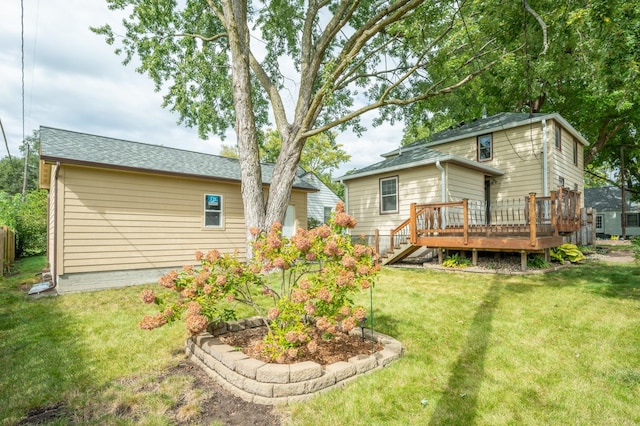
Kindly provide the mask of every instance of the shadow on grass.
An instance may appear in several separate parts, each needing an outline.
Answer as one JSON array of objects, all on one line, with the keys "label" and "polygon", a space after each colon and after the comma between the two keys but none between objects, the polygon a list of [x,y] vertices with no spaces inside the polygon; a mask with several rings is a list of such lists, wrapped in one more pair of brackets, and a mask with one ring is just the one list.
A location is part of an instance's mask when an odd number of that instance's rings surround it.
[{"label": "shadow on grass", "polygon": [[[33,299],[20,290],[20,285],[33,280],[17,278],[0,278],[0,402],[0,423],[13,424],[31,413],[33,422],[40,423],[67,416],[65,402],[71,389],[82,391],[80,384],[92,383],[92,377],[87,365],[74,330],[74,325],[67,312],[60,309],[57,298],[47,298]],[[32,273],[23,269],[36,268],[41,269],[43,265],[25,259],[18,262],[16,266],[21,272],[22,276],[33,276],[37,270]],[[46,418],[42,418],[43,413],[47,413]]]},{"label": "shadow on grass", "polygon": [[490,339],[493,318],[500,296],[502,285],[498,280],[494,280],[491,286],[485,295],[480,306],[472,320],[464,347],[453,365],[447,386],[434,411],[429,424],[434,425],[448,424],[455,425],[473,424],[477,411],[477,403],[478,395],[484,376],[484,362]]}]

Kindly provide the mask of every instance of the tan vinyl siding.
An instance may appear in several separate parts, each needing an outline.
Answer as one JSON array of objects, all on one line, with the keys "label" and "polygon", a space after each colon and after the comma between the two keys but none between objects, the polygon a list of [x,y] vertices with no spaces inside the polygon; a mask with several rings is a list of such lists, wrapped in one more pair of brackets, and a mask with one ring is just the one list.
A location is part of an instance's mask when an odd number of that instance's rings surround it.
[{"label": "tan vinyl siding", "polygon": [[[550,168],[551,172],[550,183],[551,190],[555,190],[560,184],[560,177],[564,178],[564,187],[574,190],[577,183],[577,190],[582,193],[584,192],[584,184],[583,175],[584,161],[582,148],[582,144],[577,143],[578,153],[577,152],[578,164],[574,164],[574,151],[576,146],[574,137],[564,128],[560,127],[562,140],[562,150],[556,149],[552,139],[551,141]],[[553,121],[553,129],[549,133],[555,136],[555,127],[559,125]]]},{"label": "tan vinyl siding", "polygon": [[[349,198],[348,210],[358,221],[356,228],[352,231],[353,235],[365,234],[370,235],[377,229],[386,234],[409,217],[409,208],[412,203],[440,202],[440,172],[433,166],[429,166],[398,171],[398,173],[384,174],[356,179],[347,181]],[[398,176],[398,196],[399,212],[392,214],[380,214],[379,179]]]},{"label": "tan vinyl siding", "polygon": [[[169,267],[193,263],[195,249],[204,251],[215,248],[223,252],[231,252],[237,248],[242,256],[246,255],[243,211],[238,184],[120,172],[69,166],[65,166],[60,173],[59,199],[64,208],[64,222],[57,232],[63,232],[64,245],[58,255],[60,266],[57,274]],[[217,194],[223,197],[223,228],[204,228],[203,223],[203,200],[205,194]]]},{"label": "tan vinyl siding", "polygon": [[451,164],[446,164],[446,170],[447,188],[448,192],[447,197],[447,201],[460,201],[465,198],[477,201],[484,201],[484,175],[478,171]]},{"label": "tan vinyl siding", "polygon": [[296,217],[295,222],[296,228],[300,228],[307,229],[307,193],[299,191],[292,191],[289,204],[295,206],[295,215]]}]

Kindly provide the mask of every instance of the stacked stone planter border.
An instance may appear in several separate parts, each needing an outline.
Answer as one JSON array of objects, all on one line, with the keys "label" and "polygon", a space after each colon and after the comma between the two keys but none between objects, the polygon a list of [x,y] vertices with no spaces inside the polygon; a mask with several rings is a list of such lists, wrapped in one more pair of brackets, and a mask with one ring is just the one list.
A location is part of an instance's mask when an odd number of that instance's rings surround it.
[{"label": "stacked stone planter border", "polygon": [[[383,345],[384,349],[371,355],[361,355],[350,358],[348,362],[341,361],[328,365],[324,368],[319,364],[309,361],[292,364],[282,364],[268,363],[251,358],[236,348],[221,342],[216,336],[230,332],[263,326],[262,318],[254,317],[222,324],[213,329],[187,340],[186,353],[189,358],[228,391],[249,402],[266,405],[284,404],[305,400],[317,393],[343,386],[358,376],[384,367],[401,356],[404,348],[398,341],[381,333],[366,331],[367,337]],[[354,329],[351,333],[360,335],[361,329]]]}]

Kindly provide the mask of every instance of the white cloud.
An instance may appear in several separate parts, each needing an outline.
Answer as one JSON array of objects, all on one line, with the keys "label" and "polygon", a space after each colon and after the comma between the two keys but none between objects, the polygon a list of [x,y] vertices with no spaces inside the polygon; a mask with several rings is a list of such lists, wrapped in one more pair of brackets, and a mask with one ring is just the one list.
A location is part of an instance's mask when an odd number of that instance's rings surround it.
[{"label": "white cloud", "polygon": [[[26,0],[24,4],[24,26],[25,137],[41,125],[209,153],[218,153],[222,144],[216,136],[205,142],[199,138],[196,130],[177,124],[179,116],[161,107],[162,95],[154,91],[154,85],[149,78],[136,72],[133,66],[122,66],[122,58],[113,54],[113,47],[106,44],[103,38],[91,32],[88,27],[109,23],[116,27],[122,19],[117,12],[109,11],[105,0]],[[3,5],[3,25],[0,29],[0,103],[0,118],[4,126],[12,155],[18,155],[22,132],[20,3],[16,1]],[[377,128],[371,128],[361,139],[350,132],[339,134],[338,141],[352,157],[350,162],[341,167],[338,174],[379,161],[381,154],[397,147],[401,138],[401,126],[384,125]],[[226,144],[234,144],[233,130],[229,130]],[[366,125],[375,114],[370,114],[362,121]],[[290,96],[296,96],[294,87]]]}]

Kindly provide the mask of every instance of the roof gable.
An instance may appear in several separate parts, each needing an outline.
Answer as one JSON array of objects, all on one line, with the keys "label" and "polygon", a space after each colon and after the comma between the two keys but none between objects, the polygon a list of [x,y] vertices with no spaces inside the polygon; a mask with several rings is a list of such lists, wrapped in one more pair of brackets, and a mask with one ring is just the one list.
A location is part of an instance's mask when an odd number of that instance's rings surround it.
[{"label": "roof gable", "polygon": [[[58,161],[62,163],[79,164],[170,174],[174,174],[226,180],[241,181],[240,167],[237,159],[167,147],[64,130],[40,126],[41,148],[40,158],[45,161]],[[264,162],[261,166],[263,183],[270,184],[273,175],[274,164]],[[293,186],[301,189],[318,190],[315,186],[296,176]]]},{"label": "roof gable", "polygon": [[[622,209],[621,189],[617,187],[604,187],[600,188],[585,188],[584,193],[584,200],[585,206],[594,208],[596,212],[611,211],[621,211]],[[639,211],[640,209],[640,203],[631,201],[631,195],[628,190],[625,192],[626,210]]]}]

